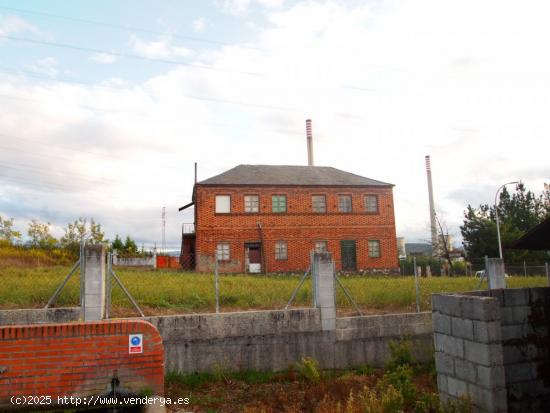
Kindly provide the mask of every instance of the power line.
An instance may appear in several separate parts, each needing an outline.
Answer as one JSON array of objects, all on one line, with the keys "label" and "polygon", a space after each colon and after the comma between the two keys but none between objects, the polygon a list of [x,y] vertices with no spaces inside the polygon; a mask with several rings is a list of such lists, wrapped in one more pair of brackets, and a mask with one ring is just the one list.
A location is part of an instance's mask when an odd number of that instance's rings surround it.
[{"label": "power line", "polygon": [[127,58],[180,66],[186,66],[197,69],[235,73],[244,75],[261,77],[266,75],[259,73],[226,69],[203,65],[194,63],[164,59],[142,56],[134,54],[111,51],[62,43],[39,40],[7,35],[0,35],[0,38],[4,38],[10,40],[33,44],[37,44],[52,47],[69,49],[83,52],[87,52],[99,54],[106,54],[119,57]]},{"label": "power line", "polygon": [[[273,105],[266,105],[262,104],[237,101],[226,99],[213,98],[190,95],[184,94],[180,95],[188,99],[194,100],[243,106],[269,110],[273,110],[295,112],[302,111],[296,108],[291,108]],[[6,68],[0,65],[0,72],[13,73],[59,83],[64,84],[74,84],[118,90],[132,92],[132,89],[125,87],[121,87],[105,85],[99,85],[89,81],[62,80],[21,70],[19,72],[25,72],[20,74],[17,70]],[[87,109],[105,112],[115,112],[120,110],[96,108],[88,106],[78,105]],[[36,99],[13,97],[14,99],[29,100],[39,101]],[[0,94],[0,96],[11,98],[10,95],[4,95]]]},{"label": "power line", "polygon": [[[8,10],[21,13],[38,15],[50,18],[54,18],[100,26],[119,30],[123,30],[131,32],[138,32],[163,36],[168,36],[184,40],[198,42],[206,43],[223,46],[235,46],[236,44],[231,43],[218,40],[199,38],[195,37],[163,32],[131,26],[122,25],[94,20],[83,19],[78,17],[66,16],[50,13],[40,11],[28,10],[4,6],[0,6],[0,9]],[[257,51],[265,52],[266,50],[261,48],[239,44],[238,46],[244,48]]]}]

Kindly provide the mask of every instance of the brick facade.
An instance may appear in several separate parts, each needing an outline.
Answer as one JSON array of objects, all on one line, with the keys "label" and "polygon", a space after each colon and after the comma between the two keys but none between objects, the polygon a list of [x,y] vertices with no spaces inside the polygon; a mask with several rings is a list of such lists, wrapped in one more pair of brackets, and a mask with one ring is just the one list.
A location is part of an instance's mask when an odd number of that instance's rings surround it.
[{"label": "brick facade", "polygon": [[[333,254],[337,270],[342,270],[342,262],[340,241],[354,239],[356,247],[356,271],[392,270],[398,269],[397,249],[392,186],[325,186],[289,186],[203,185],[199,183],[195,187],[196,235],[196,270],[206,272],[212,272],[217,243],[226,241],[230,246],[230,259],[220,264],[220,269],[225,272],[245,272],[245,243],[258,242],[262,247],[262,272],[301,272],[308,268],[310,260],[309,255],[316,241],[327,241],[328,248]],[[230,214],[215,213],[215,195],[229,195],[231,199]],[[272,213],[272,195],[286,195],[287,208],[285,213]],[[244,195],[259,195],[259,213],[245,212]],[[352,195],[352,213],[338,212],[338,195]],[[324,195],[326,200],[326,213],[313,213],[312,195]],[[275,245],[276,241],[287,241],[288,256],[286,260],[276,260],[275,255]],[[376,195],[378,199],[378,213],[366,212],[364,195]],[[368,257],[368,240],[380,241],[380,258]]]},{"label": "brick facade", "polygon": [[[0,367],[3,371],[0,375],[0,408],[17,408],[10,400],[12,396],[52,396],[52,405],[57,403],[57,397],[71,396],[80,397],[106,395],[112,388],[111,382],[115,375],[119,381],[119,390],[124,389],[136,395],[151,394],[164,395],[164,352],[162,340],[156,328],[150,323],[143,321],[118,320],[102,322],[8,326],[0,327]],[[129,334],[143,334],[143,352],[139,354],[129,354]]]}]

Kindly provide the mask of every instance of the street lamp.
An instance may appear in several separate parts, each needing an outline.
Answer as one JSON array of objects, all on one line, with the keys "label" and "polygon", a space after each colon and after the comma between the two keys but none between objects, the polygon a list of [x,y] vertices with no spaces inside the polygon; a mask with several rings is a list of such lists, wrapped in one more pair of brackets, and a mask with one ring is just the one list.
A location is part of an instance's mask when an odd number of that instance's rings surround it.
[{"label": "street lamp", "polygon": [[496,192],[495,197],[494,203],[496,219],[497,233],[499,252],[499,256],[501,260],[503,257],[501,243],[499,224],[499,219],[497,203],[497,198],[500,191],[507,185],[520,183],[520,181],[513,181],[504,184],[499,187]]}]

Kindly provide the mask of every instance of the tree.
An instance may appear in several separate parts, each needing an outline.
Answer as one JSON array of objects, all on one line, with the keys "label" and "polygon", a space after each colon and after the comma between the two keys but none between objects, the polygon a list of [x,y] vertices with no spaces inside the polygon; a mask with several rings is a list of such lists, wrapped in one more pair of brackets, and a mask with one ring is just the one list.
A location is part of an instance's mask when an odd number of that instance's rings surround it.
[{"label": "tree", "polygon": [[436,214],[435,219],[438,225],[439,229],[438,246],[437,246],[440,250],[440,254],[447,262],[449,266],[449,272],[451,276],[453,273],[453,264],[452,260],[450,256],[450,251],[452,247],[449,243],[450,238],[449,237],[448,227],[445,224],[445,233],[441,222]]},{"label": "tree", "polygon": [[29,224],[27,233],[30,239],[28,243],[31,247],[46,249],[52,249],[57,245],[58,241],[56,238],[51,235],[50,228],[51,224],[49,222],[44,224],[37,221],[38,220],[33,219]]},{"label": "tree", "polygon": [[111,243],[111,247],[113,251],[114,250],[122,252],[124,251],[124,244],[120,238],[118,234],[116,234],[115,240]]},{"label": "tree", "polygon": [[3,219],[0,215],[0,240],[10,245],[12,244],[21,238],[21,232],[14,230],[13,226],[14,226],[14,218],[7,219]]},{"label": "tree", "polygon": [[[550,192],[546,184],[544,192],[539,196],[528,190],[520,182],[512,196],[504,187],[499,198],[498,209],[502,247],[504,249],[523,234],[550,214],[550,204],[545,201],[550,199]],[[466,253],[469,259],[481,259],[485,256],[495,257],[499,255],[497,239],[497,233],[495,207],[483,204],[476,208],[469,205],[464,213],[464,219],[463,224],[460,228]],[[546,252],[532,252],[517,250],[507,250],[505,254],[507,263],[519,263],[525,260],[534,261],[541,261],[547,258]]]},{"label": "tree", "polygon": [[107,242],[104,238],[104,232],[102,231],[101,224],[94,222],[96,221],[92,218],[88,224],[87,218],[80,217],[72,223],[67,224],[67,226],[64,230],[65,234],[60,240],[61,244],[63,248],[76,254],[78,254],[80,243],[85,239],[87,243],[96,244]]},{"label": "tree", "polygon": [[130,236],[127,236],[124,244],[124,248],[125,252],[129,254],[133,254],[137,253],[138,250],[137,245],[134,240],[131,239]]}]

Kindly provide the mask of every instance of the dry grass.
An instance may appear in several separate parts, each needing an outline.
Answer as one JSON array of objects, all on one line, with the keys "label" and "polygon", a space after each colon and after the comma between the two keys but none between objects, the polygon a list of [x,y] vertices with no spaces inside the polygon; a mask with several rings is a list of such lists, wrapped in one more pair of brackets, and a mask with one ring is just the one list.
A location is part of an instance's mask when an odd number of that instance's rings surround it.
[{"label": "dry grass", "polygon": [[[210,312],[215,310],[214,275],[155,270],[117,269],[117,273],[137,301],[147,314],[164,314]],[[220,275],[220,305],[222,311],[231,311],[257,309],[279,309],[284,307],[300,277],[295,276],[231,275]],[[381,313],[415,311],[416,307],[414,277],[346,276],[341,278],[343,283],[351,292],[358,305],[367,313]],[[44,305],[68,272],[69,267],[56,267],[27,268],[13,267],[0,269],[0,280],[2,287],[0,294],[0,308],[40,307]],[[470,277],[434,277],[420,279],[421,310],[430,310],[430,295],[437,292],[468,291],[477,288],[480,280]],[[79,276],[77,272],[67,285],[58,300],[57,305],[62,306],[76,305],[78,301]],[[119,288],[113,284],[113,315],[118,316],[134,314],[130,304]],[[547,281],[545,276],[514,277],[507,279],[508,287],[547,286]],[[293,305],[302,307],[311,305],[311,284],[309,279],[299,291]],[[351,313],[353,308],[338,288],[337,305],[342,313]]]}]

